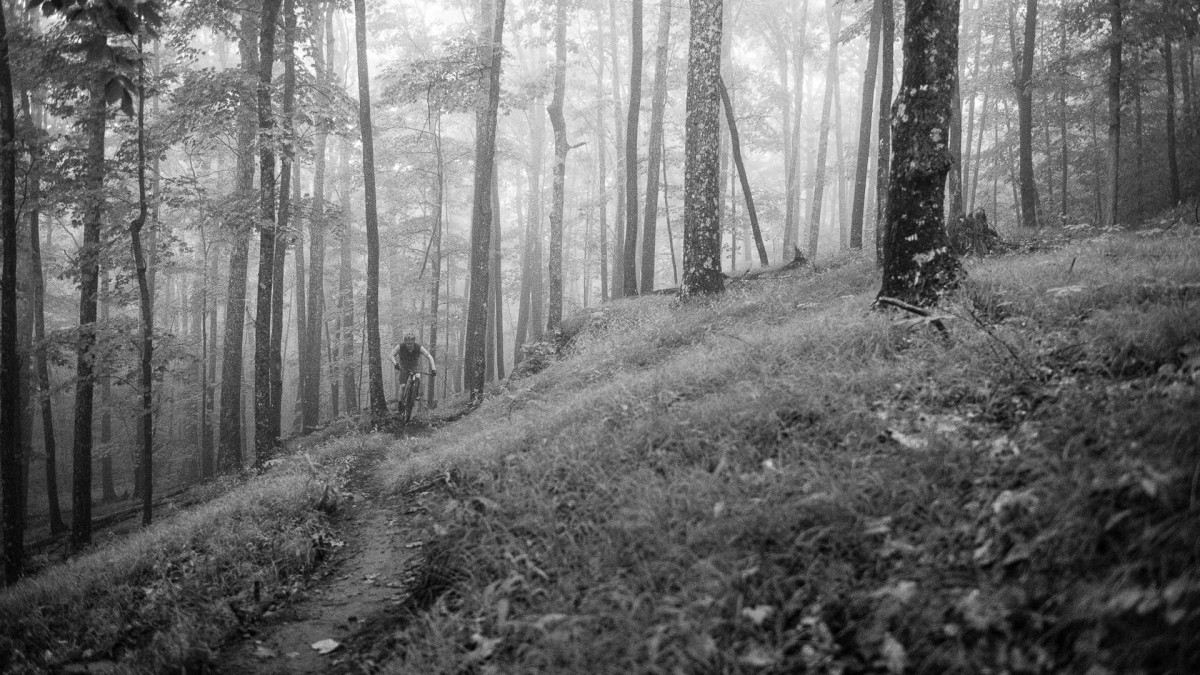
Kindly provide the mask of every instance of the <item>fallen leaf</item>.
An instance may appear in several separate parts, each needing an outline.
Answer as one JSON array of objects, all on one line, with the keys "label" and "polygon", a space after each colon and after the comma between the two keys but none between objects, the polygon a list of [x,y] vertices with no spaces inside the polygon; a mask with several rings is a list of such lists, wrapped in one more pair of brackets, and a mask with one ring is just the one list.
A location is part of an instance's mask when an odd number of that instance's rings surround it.
[{"label": "fallen leaf", "polygon": [[725,504],[722,500],[718,502],[713,505],[713,516],[718,518],[724,513],[725,509]]},{"label": "fallen leaf", "polygon": [[770,650],[756,643],[750,646],[745,653],[741,655],[738,659],[740,663],[753,667],[764,668],[775,665],[779,659],[779,655],[771,650]]},{"label": "fallen leaf", "polygon": [[928,441],[917,436],[904,434],[894,429],[888,428],[885,433],[887,438],[910,450],[924,450],[928,445]]},{"label": "fallen leaf", "polygon": [[254,655],[255,657],[263,660],[276,658],[277,654],[275,651],[265,646],[260,645],[255,648]]},{"label": "fallen leaf", "polygon": [[340,648],[342,644],[332,639],[325,639],[311,644],[311,647],[322,655],[328,654]]},{"label": "fallen leaf", "polygon": [[747,618],[756,626],[761,626],[764,621],[774,614],[774,607],[770,605],[759,605],[752,608],[742,608],[742,616]]},{"label": "fallen leaf", "polygon": [[885,633],[881,650],[885,666],[889,672],[894,674],[903,673],[907,665],[907,654],[903,645],[889,633]]}]

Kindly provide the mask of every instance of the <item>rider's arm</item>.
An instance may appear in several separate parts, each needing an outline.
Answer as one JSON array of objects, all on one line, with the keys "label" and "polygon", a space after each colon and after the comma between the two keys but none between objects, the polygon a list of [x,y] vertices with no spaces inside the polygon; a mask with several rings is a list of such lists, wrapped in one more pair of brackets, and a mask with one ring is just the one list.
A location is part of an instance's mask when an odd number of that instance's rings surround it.
[{"label": "rider's arm", "polygon": [[393,361],[394,367],[398,367],[398,356],[400,348],[400,344],[396,344],[393,348],[391,355],[391,360]]},{"label": "rider's arm", "polygon": [[420,348],[422,354],[427,358],[430,365],[431,373],[436,373],[437,369],[436,363],[431,353],[422,345]]}]

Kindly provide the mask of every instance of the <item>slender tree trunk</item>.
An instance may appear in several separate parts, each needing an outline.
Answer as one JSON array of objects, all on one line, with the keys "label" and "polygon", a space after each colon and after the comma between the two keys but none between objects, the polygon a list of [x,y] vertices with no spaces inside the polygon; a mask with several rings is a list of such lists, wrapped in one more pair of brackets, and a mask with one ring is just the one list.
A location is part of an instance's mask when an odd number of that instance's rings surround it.
[{"label": "slender tree trunk", "polygon": [[257,469],[273,452],[277,441],[271,419],[271,337],[276,241],[275,127],[271,92],[274,60],[274,47],[280,0],[263,0],[260,24],[259,49],[258,111],[260,168],[259,194],[260,236],[256,308],[254,374],[255,448],[254,464]]},{"label": "slender tree trunk", "polygon": [[917,305],[931,305],[956,284],[960,271],[959,263],[947,246],[944,218],[945,183],[951,161],[947,135],[936,133],[950,117],[953,91],[957,70],[959,0],[928,0],[906,4],[903,79],[895,107],[894,122],[895,154],[889,188],[890,222],[886,244],[881,294]]},{"label": "slender tree trunk", "polygon": [[870,23],[868,52],[863,85],[860,117],[857,160],[851,212],[850,248],[856,250],[862,249],[866,190],[872,135],[872,120],[879,56],[880,29],[882,0],[873,0]]},{"label": "slender tree trunk", "polygon": [[1165,36],[1163,42],[1164,70],[1166,77],[1166,119],[1167,149],[1169,173],[1169,191],[1172,208],[1176,206],[1181,202],[1181,185],[1176,146],[1176,135],[1174,65],[1173,61],[1172,40],[1170,36]]},{"label": "slender tree trunk", "polygon": [[[441,142],[441,113],[430,110],[433,120],[433,140],[436,163],[436,171],[434,181],[433,220],[430,296],[430,325],[429,352],[437,359],[438,321],[439,316],[442,251],[442,220],[444,181],[444,160]],[[427,394],[427,400],[431,407],[435,400],[435,383],[431,381]]]},{"label": "slender tree trunk", "polygon": [[664,1],[660,6],[656,51],[655,78],[652,97],[647,170],[646,196],[641,265],[641,294],[648,294],[654,291],[657,215],[660,166],[663,162],[662,152],[663,140],[663,122],[667,87],[670,27],[672,4]]},{"label": "slender tree trunk", "polygon": [[368,364],[369,394],[369,403],[372,414],[376,419],[382,419],[388,412],[383,386],[379,316],[379,238],[376,199],[375,176],[368,65],[367,58],[365,0],[355,0],[356,51],[357,55],[359,99],[359,121],[362,140],[362,151],[367,249],[367,260],[365,312],[366,316],[366,344]]},{"label": "slender tree trunk", "polygon": [[623,265],[623,295],[633,296],[638,294],[637,275],[638,196],[638,149],[643,57],[643,11],[642,0],[632,0],[630,81],[629,100],[625,138],[625,158],[626,214]]},{"label": "slender tree trunk", "polygon": [[626,155],[625,124],[622,124],[622,113],[626,112],[623,105],[620,82],[621,71],[619,61],[618,38],[616,19],[616,0],[609,0],[610,50],[612,60],[614,105],[613,112],[614,144],[614,154],[617,160],[615,183],[617,188],[614,229],[612,271],[610,289],[610,298],[620,298],[626,295],[624,284],[624,265],[627,204],[627,172],[631,169],[627,166]]},{"label": "slender tree trunk", "polygon": [[827,59],[826,77],[821,120],[818,133],[818,147],[816,165],[814,169],[814,180],[812,206],[809,225],[808,255],[811,260],[816,258],[821,223],[828,151],[828,138],[831,121],[833,98],[838,70],[838,39],[840,31],[840,23],[841,9],[830,4],[827,8],[827,17],[830,36],[830,42]]},{"label": "slender tree trunk", "polygon": [[719,87],[722,22],[722,0],[692,0],[691,9],[686,106],[685,149],[685,222],[682,284],[680,292],[682,297],[723,292],[724,284],[721,269],[721,235],[719,193],[720,99]]},{"label": "slender tree trunk", "polygon": [[488,327],[493,340],[494,349],[489,345],[489,350],[493,355],[492,369],[496,380],[505,379],[503,315],[503,294],[500,207],[499,196],[498,165],[492,171],[492,221],[493,227],[490,245],[489,276],[492,296],[493,314]]},{"label": "slender tree trunk", "polygon": [[761,265],[765,267],[769,264],[766,250],[761,232],[746,170],[742,158],[739,137],[731,101],[724,83],[719,81],[718,88],[725,111],[728,129],[730,133],[732,153],[740,181],[741,187],[746,203],[748,215],[757,251]]},{"label": "slender tree trunk", "polygon": [[521,345],[529,341],[538,339],[542,332],[541,305],[541,258],[540,254],[541,232],[540,227],[542,200],[541,189],[541,169],[543,162],[545,136],[542,100],[540,96],[533,100],[528,117],[531,126],[530,157],[527,167],[528,187],[528,204],[523,244],[522,278],[520,293],[521,298],[515,337],[516,347],[514,365],[521,361]]},{"label": "slender tree trunk", "polygon": [[342,356],[340,369],[344,396],[343,410],[350,415],[356,414],[360,409],[357,393],[359,388],[356,378],[357,369],[352,357],[357,352],[354,341],[355,329],[355,310],[352,277],[353,258],[352,253],[352,229],[349,223],[345,223],[340,232],[339,251],[339,270],[337,308],[338,312],[338,340],[339,350]]},{"label": "slender tree trunk", "polygon": [[[608,236],[607,212],[608,200],[606,154],[604,114],[605,109],[603,87],[604,64],[603,53],[597,60],[596,83],[597,98],[595,130],[596,134],[596,151],[598,166],[598,177],[601,193],[599,209],[599,269],[601,284],[601,301],[607,301],[610,297],[609,281]],[[602,9],[597,2],[596,9],[596,23],[597,31],[596,42],[598,46],[603,44]]]},{"label": "slender tree trunk", "polygon": [[491,31],[481,30],[479,50],[480,63],[488,64],[485,70],[486,93],[477,112],[477,120],[474,197],[472,213],[470,275],[467,326],[464,352],[464,387],[469,391],[472,402],[478,402],[482,398],[485,371],[486,331],[488,320],[489,257],[492,210],[490,194],[494,161],[497,114],[498,110],[505,0],[493,0],[494,25]]},{"label": "slender tree trunk", "polygon": [[[145,527],[152,522],[153,468],[152,460],[154,441],[153,408],[153,300],[141,234],[148,216],[148,204],[146,188],[145,126],[145,69],[144,60],[139,59],[138,78],[137,137],[139,212],[130,225],[131,245],[139,292],[141,323],[140,387],[141,391],[140,432],[142,444],[140,463],[142,506],[142,523]],[[139,55],[143,54],[140,36],[137,43]]]},{"label": "slender tree trunk", "polygon": [[[94,386],[94,354],[102,222],[104,207],[103,199],[105,127],[106,109],[103,84],[97,80],[91,83],[86,125],[88,141],[83,212],[83,243],[79,254],[80,286],[79,335],[77,345],[77,374],[73,452],[73,486],[71,548],[77,551],[91,543],[92,434]],[[106,45],[106,38],[101,34],[92,40],[99,49]],[[14,331],[4,333],[15,337],[15,316],[14,312]],[[7,101],[12,101],[11,95],[0,94]],[[13,464],[14,471],[20,465],[19,461]],[[5,241],[15,241],[15,236]]]},{"label": "slender tree trunk", "polygon": [[[282,109],[281,113],[282,129],[277,225],[273,241],[275,248],[273,252],[269,373],[270,384],[269,431],[272,439],[282,439],[282,391],[283,387],[282,336],[284,329],[283,303],[286,254],[291,233],[291,177],[294,158],[293,125],[296,86],[295,55],[296,13],[293,0],[283,0],[284,29]],[[303,277],[297,277],[297,286],[302,285]]]},{"label": "slender tree trunk", "polygon": [[563,111],[566,73],[566,0],[559,0],[556,4],[555,33],[555,59],[553,93],[551,102],[547,109],[554,136],[554,159],[550,224],[549,275],[549,301],[547,328],[553,331],[562,320],[563,306],[563,216],[566,158],[568,150],[565,119]]},{"label": "slender tree trunk", "polygon": [[889,199],[891,168],[891,130],[894,66],[893,61],[895,25],[892,0],[881,0],[880,77],[881,78],[878,126],[878,166],[876,195],[877,195],[876,262],[882,266],[884,259],[884,244],[888,236],[887,230],[890,222]]},{"label": "slender tree trunk", "polygon": [[[668,241],[671,257],[673,277],[673,285],[679,286],[679,274],[678,265],[674,243],[674,237],[671,225],[669,205],[669,194],[668,181],[667,162],[663,161],[661,166],[662,172],[662,190],[664,213],[668,237]],[[665,139],[663,142],[662,155],[666,157]]]},{"label": "slender tree trunk", "polygon": [[[326,252],[325,237],[327,224],[325,214],[325,185],[327,144],[331,121],[327,118],[319,118],[315,121],[314,162],[310,224],[307,299],[307,334],[305,341],[306,356],[301,363],[301,384],[303,388],[302,429],[306,431],[315,428],[320,421],[322,341],[325,305],[324,274]],[[318,17],[323,15],[324,21],[317,19],[317,34],[313,41],[318,47],[315,55],[316,79],[321,87],[331,87],[333,58],[335,43],[332,27],[332,8],[316,3]]]},{"label": "slender tree trunk", "polygon": [[3,238],[3,266],[0,272],[0,473],[3,495],[2,507],[5,574],[5,585],[14,584],[23,572],[25,511],[24,487],[21,483],[24,474],[21,439],[22,433],[21,405],[18,373],[20,369],[17,340],[17,245],[18,235],[16,209],[15,112],[6,23],[0,11],[0,234]]},{"label": "slender tree trunk", "polygon": [[1103,216],[1103,227],[1112,227],[1118,224],[1120,147],[1121,127],[1121,106],[1120,95],[1121,91],[1122,31],[1122,0],[1109,0],[1111,33],[1109,49],[1109,69],[1107,79],[1108,108],[1107,165],[1107,181],[1105,185]]},{"label": "slender tree trunk", "polygon": [[787,151],[790,156],[790,165],[787,170],[785,195],[793,215],[789,225],[785,223],[784,242],[784,255],[790,257],[799,250],[799,229],[802,216],[800,207],[802,192],[801,179],[803,174],[801,164],[801,137],[804,95],[805,56],[807,49],[807,28],[808,0],[801,0],[798,20],[793,23],[798,36],[795,41],[792,95],[794,108],[792,117],[791,148]]}]

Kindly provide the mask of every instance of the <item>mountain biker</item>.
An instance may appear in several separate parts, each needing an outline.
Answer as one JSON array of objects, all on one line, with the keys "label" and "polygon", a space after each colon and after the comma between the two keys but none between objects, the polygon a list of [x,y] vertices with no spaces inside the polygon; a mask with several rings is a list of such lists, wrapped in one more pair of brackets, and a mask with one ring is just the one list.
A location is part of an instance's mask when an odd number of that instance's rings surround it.
[{"label": "mountain biker", "polygon": [[[423,356],[429,361],[431,377],[436,376],[437,372],[436,363],[431,353],[422,345],[417,342],[415,336],[412,332],[406,332],[401,343],[394,345],[391,356],[400,383],[407,383],[409,376],[418,371],[420,357]],[[415,398],[420,398],[420,382],[418,378],[416,382],[417,390]],[[401,401],[405,398],[402,394]]]}]

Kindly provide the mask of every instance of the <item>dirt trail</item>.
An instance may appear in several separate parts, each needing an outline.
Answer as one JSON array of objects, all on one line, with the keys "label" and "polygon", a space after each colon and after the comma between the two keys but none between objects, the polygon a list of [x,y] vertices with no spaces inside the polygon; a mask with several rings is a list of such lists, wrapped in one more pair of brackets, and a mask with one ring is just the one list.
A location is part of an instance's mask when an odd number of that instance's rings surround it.
[{"label": "dirt trail", "polygon": [[[372,474],[375,461],[361,471],[339,503],[339,535],[345,539],[331,563],[327,563],[308,584],[300,597],[273,612],[267,611],[250,636],[222,651],[216,664],[220,673],[317,673],[358,671],[346,644],[370,619],[393,611],[405,601],[405,576],[419,554],[424,535],[418,523],[420,509],[404,497],[382,495]],[[325,654],[312,645],[331,639],[338,645]]]}]

